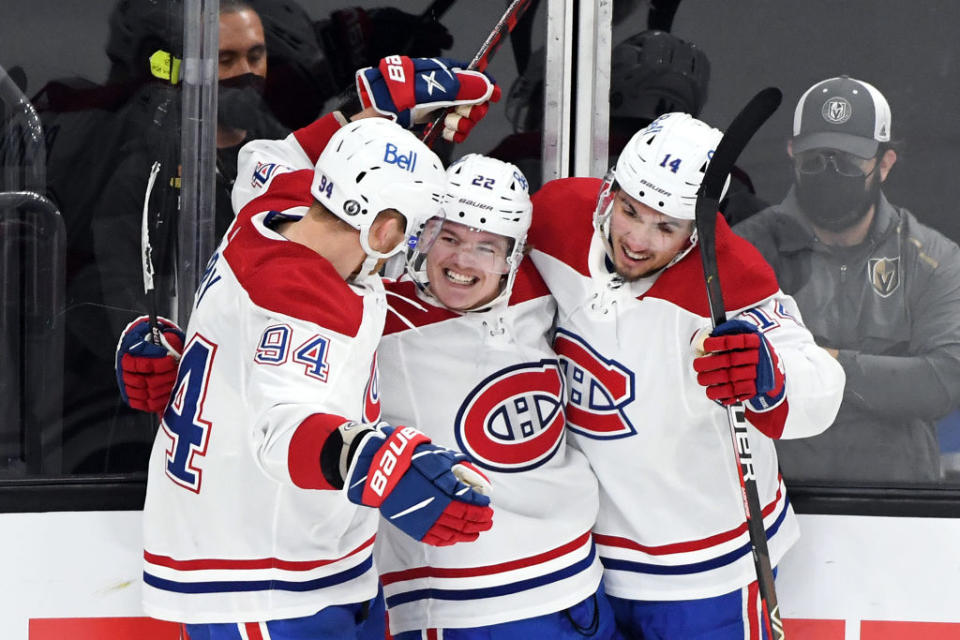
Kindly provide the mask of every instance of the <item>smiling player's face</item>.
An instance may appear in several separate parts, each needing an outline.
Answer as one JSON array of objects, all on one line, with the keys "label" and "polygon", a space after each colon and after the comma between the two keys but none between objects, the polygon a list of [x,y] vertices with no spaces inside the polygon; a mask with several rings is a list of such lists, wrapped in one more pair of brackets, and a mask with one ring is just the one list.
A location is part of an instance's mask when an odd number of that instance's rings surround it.
[{"label": "smiling player's face", "polygon": [[652,274],[666,266],[675,256],[687,246],[693,229],[693,222],[667,216],[641,203],[621,190],[615,196],[610,224],[610,242],[613,252],[612,259],[618,274],[627,281],[632,281]]},{"label": "smiling player's face", "polygon": [[504,274],[508,273],[507,258],[513,240],[497,234],[472,228],[455,222],[445,221],[427,256],[427,274],[430,292],[448,308],[463,311],[476,308],[494,299],[499,293]]}]

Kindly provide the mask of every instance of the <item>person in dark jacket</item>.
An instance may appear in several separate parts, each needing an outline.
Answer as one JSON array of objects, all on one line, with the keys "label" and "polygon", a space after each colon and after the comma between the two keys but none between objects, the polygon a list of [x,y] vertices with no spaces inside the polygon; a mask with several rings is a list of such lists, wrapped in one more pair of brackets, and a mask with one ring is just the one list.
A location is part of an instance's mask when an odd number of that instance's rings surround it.
[{"label": "person in dark jacket", "polygon": [[847,375],[843,402],[833,426],[814,438],[777,443],[786,480],[822,480],[861,483],[937,482],[942,477],[935,422],[960,403],[960,247],[904,209],[889,202],[881,188],[898,158],[891,142],[891,113],[885,97],[872,85],[843,75],[817,83],[802,95],[795,112],[793,137],[787,145],[794,167],[794,184],[783,201],[736,225],[733,230],[753,243],[774,268],[782,289],[796,299],[804,321],[819,345],[836,357]]}]

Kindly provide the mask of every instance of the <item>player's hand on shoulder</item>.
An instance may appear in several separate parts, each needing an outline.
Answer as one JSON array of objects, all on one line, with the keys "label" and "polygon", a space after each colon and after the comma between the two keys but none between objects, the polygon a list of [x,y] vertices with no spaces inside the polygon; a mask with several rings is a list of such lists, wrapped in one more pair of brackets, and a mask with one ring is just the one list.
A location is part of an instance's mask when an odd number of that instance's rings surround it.
[{"label": "player's hand on shoulder", "polygon": [[381,426],[364,436],[346,474],[347,495],[352,502],[379,509],[384,518],[415,539],[436,546],[443,546],[477,539],[480,533],[491,528],[493,512],[488,495],[490,488],[489,480],[462,453],[433,444],[427,436],[413,427],[397,426]]},{"label": "player's hand on shoulder", "polygon": [[160,330],[160,344],[154,344],[148,316],[142,316],[129,323],[122,333],[116,350],[115,371],[122,399],[132,408],[159,414],[165,409],[175,382],[180,358],[183,350],[185,336],[182,330],[172,321],[158,316],[157,320]]},{"label": "player's hand on shoulder", "polygon": [[694,349],[699,355],[693,362],[699,384],[705,387],[707,397],[723,405],[728,405],[738,402],[746,402],[753,411],[762,412],[774,408],[783,398],[785,390],[785,378],[779,359],[773,347],[753,323],[735,319],[724,322],[711,331],[704,330],[694,337]]},{"label": "player's hand on shoulder", "polygon": [[444,121],[443,138],[455,142],[463,141],[475,125],[488,111],[489,103],[500,100],[501,91],[492,78],[481,72],[466,70],[466,64],[447,58],[414,58],[396,55],[383,58],[376,67],[369,67],[358,70],[356,74],[357,91],[364,108],[371,107],[381,114],[393,119],[407,129],[429,121],[438,108],[453,108]]}]

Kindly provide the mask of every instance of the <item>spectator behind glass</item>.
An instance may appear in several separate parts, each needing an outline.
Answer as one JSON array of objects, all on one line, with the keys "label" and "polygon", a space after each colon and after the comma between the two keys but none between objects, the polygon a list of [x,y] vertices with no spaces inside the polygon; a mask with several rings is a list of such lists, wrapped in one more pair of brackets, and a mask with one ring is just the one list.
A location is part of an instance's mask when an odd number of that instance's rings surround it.
[{"label": "spectator behind glass", "polygon": [[[132,471],[144,467],[154,425],[126,408],[109,380],[117,336],[127,322],[149,309],[142,284],[140,230],[144,199],[153,161],[161,162],[150,198],[151,211],[160,212],[166,224],[152,239],[162,301],[170,298],[174,281],[172,266],[179,186],[181,85],[177,71],[182,54],[182,1],[120,0],[112,10],[106,51],[112,65],[107,86],[69,95],[80,108],[66,113],[50,109],[50,189],[63,209],[68,228],[68,261],[76,270],[70,271],[65,372],[64,443],[66,472]],[[220,31],[215,232],[221,235],[233,218],[229,195],[236,173],[236,151],[251,137],[282,137],[287,131],[270,115],[260,94],[267,63],[263,28],[257,13],[244,2],[225,0],[220,5]],[[169,61],[169,68],[156,72],[156,55]],[[92,94],[99,100],[76,99]],[[88,149],[97,148],[92,159]]]},{"label": "spectator behind glass", "polygon": [[940,480],[941,475],[935,422],[960,401],[960,249],[942,234],[918,222],[912,213],[888,201],[881,187],[899,157],[891,144],[891,112],[885,97],[872,85],[843,75],[817,83],[801,96],[795,111],[793,137],[786,147],[794,166],[794,185],[783,200],[733,228],[756,246],[775,269],[783,292],[792,295],[818,344],[839,360],[847,376],[843,402],[834,424],[821,435],[802,440],[777,442],[782,468],[788,480],[863,481],[893,483]]},{"label": "spectator behind glass", "polygon": [[[710,63],[704,51],[694,44],[665,31],[647,30],[633,35],[614,46],[611,55],[611,77],[609,119],[609,153],[611,167],[631,136],[664,113],[683,112],[698,118],[707,100],[710,75]],[[532,191],[541,184],[541,136],[545,57],[544,49],[534,51],[527,69],[511,86],[506,102],[506,112],[516,132],[503,140],[489,155],[518,164],[530,181]],[[757,197],[749,176],[738,168],[734,168],[730,187],[721,208],[730,224],[743,219],[768,205]]]}]

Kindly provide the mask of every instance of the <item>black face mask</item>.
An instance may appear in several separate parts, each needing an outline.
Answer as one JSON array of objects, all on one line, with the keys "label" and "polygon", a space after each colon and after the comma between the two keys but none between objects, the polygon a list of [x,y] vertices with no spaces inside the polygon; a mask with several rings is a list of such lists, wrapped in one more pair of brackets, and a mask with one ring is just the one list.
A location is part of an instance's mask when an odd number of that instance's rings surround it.
[{"label": "black face mask", "polygon": [[868,174],[853,175],[841,175],[834,166],[828,164],[823,171],[816,173],[803,173],[795,171],[796,192],[799,204],[806,217],[817,227],[834,232],[840,232],[852,227],[858,223],[878,200],[880,183],[876,176],[869,178],[876,173],[877,166]]},{"label": "black face mask", "polygon": [[218,124],[232,129],[256,129],[258,124],[263,119],[263,113],[267,109],[262,96],[265,84],[265,77],[251,73],[248,73],[221,80],[218,84]]}]

